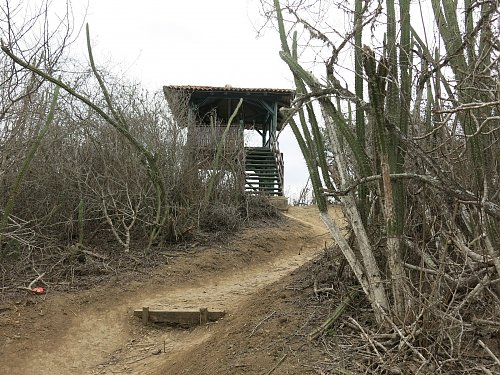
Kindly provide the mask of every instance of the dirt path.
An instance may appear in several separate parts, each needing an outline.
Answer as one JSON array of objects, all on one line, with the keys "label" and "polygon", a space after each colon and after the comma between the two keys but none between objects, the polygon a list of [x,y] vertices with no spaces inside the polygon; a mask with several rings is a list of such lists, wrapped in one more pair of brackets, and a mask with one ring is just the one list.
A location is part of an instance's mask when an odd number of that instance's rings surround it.
[{"label": "dirt path", "polygon": [[[250,229],[223,249],[212,249],[190,259],[182,259],[151,276],[148,281],[139,281],[131,285],[109,285],[93,289],[80,296],[64,295],[54,296],[51,305],[41,306],[37,319],[35,307],[29,314],[20,310],[18,318],[19,333],[15,335],[5,333],[6,343],[0,347],[0,374],[44,375],[49,374],[150,374],[177,364],[204,342],[218,333],[223,325],[230,324],[232,316],[240,313],[241,306],[248,303],[265,287],[271,285],[316,256],[321,252],[325,242],[330,241],[315,209],[307,208],[292,208],[287,215],[291,218],[284,228]],[[202,307],[227,310],[228,317],[217,323],[188,330],[162,326],[143,326],[139,319],[132,316],[133,309],[141,306],[195,309]],[[25,330],[25,324],[31,322],[33,329],[31,333]],[[341,213],[337,210],[332,210],[332,215],[337,219]],[[0,334],[3,327],[0,319]]]}]

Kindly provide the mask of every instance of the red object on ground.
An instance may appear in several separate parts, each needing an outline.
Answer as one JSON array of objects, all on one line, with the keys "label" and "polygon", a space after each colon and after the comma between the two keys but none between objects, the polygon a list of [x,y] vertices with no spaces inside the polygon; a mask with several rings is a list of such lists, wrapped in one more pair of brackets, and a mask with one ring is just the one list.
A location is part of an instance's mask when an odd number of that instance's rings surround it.
[{"label": "red object on ground", "polygon": [[41,287],[35,287],[30,290],[35,294],[45,294],[46,291],[45,288]]}]

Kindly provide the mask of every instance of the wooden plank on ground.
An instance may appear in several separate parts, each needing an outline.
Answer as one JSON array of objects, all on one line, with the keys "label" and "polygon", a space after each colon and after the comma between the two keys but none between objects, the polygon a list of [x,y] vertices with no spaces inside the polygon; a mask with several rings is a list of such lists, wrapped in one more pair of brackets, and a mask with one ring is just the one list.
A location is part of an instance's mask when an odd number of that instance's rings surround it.
[{"label": "wooden plank on ground", "polygon": [[206,308],[202,308],[198,311],[180,311],[172,310],[174,311],[162,310],[153,310],[148,307],[144,307],[140,310],[134,310],[134,315],[142,318],[143,323],[151,322],[158,323],[165,323],[187,325],[192,325],[205,324],[208,322],[214,322],[221,318],[225,315],[225,311],[210,311]]}]

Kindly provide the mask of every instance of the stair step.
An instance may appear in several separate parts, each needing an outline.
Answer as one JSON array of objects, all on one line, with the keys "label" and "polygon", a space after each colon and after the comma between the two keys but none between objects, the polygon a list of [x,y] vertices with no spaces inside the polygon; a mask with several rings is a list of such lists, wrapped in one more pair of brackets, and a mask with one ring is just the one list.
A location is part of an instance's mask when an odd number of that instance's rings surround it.
[{"label": "stair step", "polygon": [[267,183],[265,184],[273,183],[278,184],[278,180],[275,178],[262,178],[248,179],[247,177],[246,182],[251,183],[249,182],[256,183]]},{"label": "stair step", "polygon": [[274,155],[271,154],[267,154],[249,155],[247,153],[246,158],[247,159],[260,159],[265,158],[271,160],[271,159],[274,160]]},{"label": "stair step", "polygon": [[268,181],[264,182],[260,181],[246,181],[246,184],[249,186],[264,188],[278,189],[280,188],[278,185],[277,181]]},{"label": "stair step", "polygon": [[245,162],[245,164],[255,164],[255,163],[259,164],[272,165],[276,165],[274,159],[270,160],[266,159],[247,159]]},{"label": "stair step", "polygon": [[279,176],[279,173],[275,170],[267,170],[263,171],[261,170],[257,171],[247,170],[245,174],[245,176],[250,177],[269,176]]},{"label": "stair step", "polygon": [[277,169],[273,168],[246,168],[246,174],[255,175],[278,174],[278,173]]},{"label": "stair step", "polygon": [[269,181],[265,182],[253,181],[245,181],[246,185],[250,187],[264,189],[266,188],[271,189],[281,189],[280,185],[279,187],[277,181]]},{"label": "stair step", "polygon": [[255,185],[253,185],[249,184],[251,185],[246,185],[245,189],[250,189],[256,191],[281,191],[281,188],[272,186],[271,187],[267,186],[267,187]]},{"label": "stair step", "polygon": [[272,153],[268,153],[260,152],[258,153],[246,153],[246,158],[264,157],[273,158],[274,158],[274,155]]},{"label": "stair step", "polygon": [[245,174],[247,176],[277,176],[279,175],[277,171],[275,170],[268,170],[264,171],[260,170],[261,171],[257,171],[254,173],[250,173],[255,171],[247,170]]},{"label": "stair step", "polygon": [[245,152],[250,153],[257,153],[259,152],[263,153],[268,152],[266,153],[271,153],[274,152],[270,149],[266,148],[259,148],[255,149],[255,148],[248,149],[249,148],[245,149]]},{"label": "stair step", "polygon": [[276,178],[272,177],[268,177],[269,178],[247,178],[246,177],[245,182],[255,184],[260,184],[258,183],[265,184],[278,184],[279,182],[280,181]]},{"label": "stair step", "polygon": [[245,164],[245,165],[256,166],[261,166],[276,167],[275,163],[271,163],[259,162],[256,161],[252,162],[248,162],[248,160]]},{"label": "stair step", "polygon": [[250,164],[257,163],[271,165],[275,165],[275,162],[273,158],[273,160],[261,159],[247,159],[245,162],[245,164]]},{"label": "stair step", "polygon": [[251,190],[246,190],[247,193],[258,194],[275,195],[281,195],[282,192],[280,191],[271,191],[257,190],[249,189]]},{"label": "stair step", "polygon": [[246,176],[244,177],[249,178],[253,178],[266,177],[270,177],[277,178],[280,176],[276,173],[264,173],[254,174],[248,173],[244,175]]},{"label": "stair step", "polygon": [[270,153],[274,152],[270,149],[266,148],[261,148],[259,149],[245,149],[245,152],[249,154],[254,153]]},{"label": "stair step", "polygon": [[278,173],[277,169],[273,168],[261,168],[263,167],[255,168],[247,167],[246,170],[247,173],[251,172],[255,172],[251,174],[265,174]]},{"label": "stair step", "polygon": [[274,157],[269,157],[265,156],[267,157],[260,157],[246,158],[246,161],[264,161],[275,162],[275,161]]}]

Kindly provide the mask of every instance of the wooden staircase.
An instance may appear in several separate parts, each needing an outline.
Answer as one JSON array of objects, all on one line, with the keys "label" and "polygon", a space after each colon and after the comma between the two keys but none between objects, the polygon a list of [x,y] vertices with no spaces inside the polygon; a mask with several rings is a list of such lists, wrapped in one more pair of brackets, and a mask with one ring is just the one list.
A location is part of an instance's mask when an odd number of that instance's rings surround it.
[{"label": "wooden staircase", "polygon": [[247,147],[245,150],[245,191],[250,194],[262,194],[274,196],[283,196],[283,156],[277,147],[270,148],[264,147]]}]

